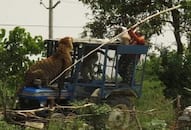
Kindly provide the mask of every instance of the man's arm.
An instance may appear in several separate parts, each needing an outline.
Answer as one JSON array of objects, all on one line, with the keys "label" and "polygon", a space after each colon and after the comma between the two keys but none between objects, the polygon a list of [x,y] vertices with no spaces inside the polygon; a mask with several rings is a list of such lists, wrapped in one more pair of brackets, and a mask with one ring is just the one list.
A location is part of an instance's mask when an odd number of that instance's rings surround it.
[{"label": "man's arm", "polygon": [[129,30],[128,32],[131,38],[139,44],[144,45],[145,44],[145,40],[143,36],[138,36],[133,30]]}]

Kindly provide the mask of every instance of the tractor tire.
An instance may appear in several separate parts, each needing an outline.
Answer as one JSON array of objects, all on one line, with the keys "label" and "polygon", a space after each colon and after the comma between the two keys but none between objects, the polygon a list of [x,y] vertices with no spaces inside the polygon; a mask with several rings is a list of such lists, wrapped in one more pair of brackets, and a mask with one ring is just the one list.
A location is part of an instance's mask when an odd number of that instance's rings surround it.
[{"label": "tractor tire", "polygon": [[61,113],[54,113],[49,117],[52,119],[64,119],[65,117],[65,115]]},{"label": "tractor tire", "polygon": [[129,127],[132,120],[132,115],[131,111],[133,107],[133,100],[128,96],[124,95],[120,95],[116,94],[118,95],[111,95],[106,99],[106,103],[112,107],[112,111],[109,114],[108,118],[108,122],[106,126],[110,129],[113,130],[119,129],[122,130],[126,130],[130,129],[127,127]]},{"label": "tractor tire", "polygon": [[114,106],[111,112],[110,112],[106,126],[107,127],[112,130],[120,129],[121,130],[126,130],[128,129],[131,118],[131,115],[128,108],[125,104],[119,104],[115,106]]}]

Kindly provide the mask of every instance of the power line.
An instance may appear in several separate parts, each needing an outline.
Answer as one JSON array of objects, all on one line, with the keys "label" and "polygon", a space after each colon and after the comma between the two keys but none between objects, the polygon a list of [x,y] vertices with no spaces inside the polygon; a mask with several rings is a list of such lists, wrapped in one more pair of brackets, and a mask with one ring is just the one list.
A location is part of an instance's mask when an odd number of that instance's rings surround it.
[{"label": "power line", "polygon": [[79,2],[70,1],[68,0],[60,0],[64,3],[70,4],[74,4],[79,5]]},{"label": "power line", "polygon": [[[25,24],[0,24],[0,26],[6,26],[6,27],[10,26],[15,27],[13,26],[18,26],[31,27],[38,27],[36,28],[41,27],[46,28],[49,26],[47,25],[31,25],[27,24],[29,25]],[[70,26],[52,26],[55,28],[83,28],[83,26],[72,26],[68,25]]]}]

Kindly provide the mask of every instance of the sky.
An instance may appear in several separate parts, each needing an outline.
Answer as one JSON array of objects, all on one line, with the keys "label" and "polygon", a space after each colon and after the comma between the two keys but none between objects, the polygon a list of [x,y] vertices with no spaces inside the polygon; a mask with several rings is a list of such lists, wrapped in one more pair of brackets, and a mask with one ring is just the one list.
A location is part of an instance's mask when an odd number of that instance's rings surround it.
[{"label": "sky", "polygon": [[[40,0],[0,0],[0,28],[4,28],[8,30],[12,30],[14,27],[18,25],[25,28],[27,32],[31,32],[32,36],[38,35],[42,35],[44,39],[48,39],[48,10],[46,9],[41,5],[40,4]],[[86,16],[86,14],[91,12],[89,8],[76,0],[61,0],[61,2],[53,11],[54,16],[53,19],[53,26],[54,24],[53,33],[53,38],[61,38],[65,36],[71,36],[75,38],[76,38],[80,37],[80,33],[84,30],[82,28],[89,20]],[[166,27],[164,31],[163,35],[153,37],[152,40],[156,45],[168,46],[172,44],[174,44],[175,40],[174,35],[173,37],[172,30],[174,29]],[[47,7],[49,4],[49,0],[42,0],[42,1]],[[53,0],[53,3],[55,3],[59,0]]]},{"label": "sky", "polygon": [[[15,26],[19,25],[24,28],[34,36],[35,35],[42,35],[44,39],[48,38],[48,10],[41,5],[40,4],[40,0],[0,0],[0,28],[4,28],[8,30],[12,30]],[[81,3],[76,0],[61,0],[61,2],[53,11],[54,16],[53,17],[53,38],[58,38],[66,36],[79,37],[81,32],[82,32],[82,28],[88,20],[88,19],[85,14],[91,11],[85,6]],[[49,0],[42,0],[42,1],[47,7],[49,4]],[[57,2],[57,0],[53,0],[53,4]]]}]

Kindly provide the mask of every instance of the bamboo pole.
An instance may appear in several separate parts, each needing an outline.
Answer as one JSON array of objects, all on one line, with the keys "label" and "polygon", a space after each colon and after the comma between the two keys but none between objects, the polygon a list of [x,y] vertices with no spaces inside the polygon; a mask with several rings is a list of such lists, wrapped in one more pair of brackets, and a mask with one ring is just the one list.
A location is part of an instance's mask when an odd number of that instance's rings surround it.
[{"label": "bamboo pole", "polygon": [[110,41],[105,42],[93,50],[91,51],[87,54],[78,60],[73,64],[64,70],[57,76],[52,80],[48,83],[51,84],[54,82],[60,77],[67,71],[71,69],[73,67],[78,63],[82,61],[90,55],[103,47],[104,45],[113,43],[115,41],[121,36],[127,32],[131,29],[138,27],[139,25],[147,21],[148,20],[149,20],[163,13],[171,11],[177,9],[181,7],[181,5],[178,5],[167,9],[154,14],[150,16],[149,16],[133,25],[129,28],[125,30],[119,34],[109,40]]}]

